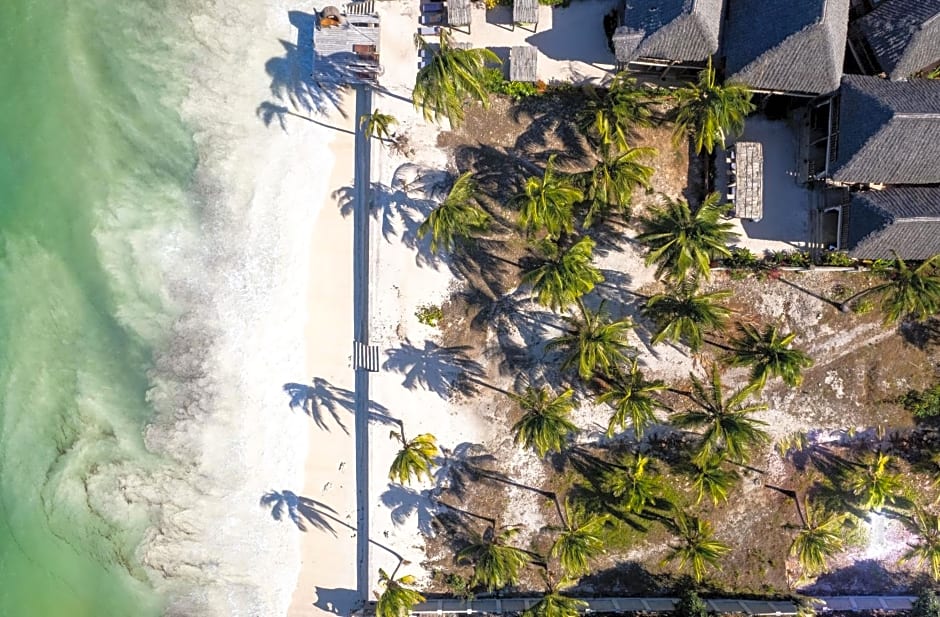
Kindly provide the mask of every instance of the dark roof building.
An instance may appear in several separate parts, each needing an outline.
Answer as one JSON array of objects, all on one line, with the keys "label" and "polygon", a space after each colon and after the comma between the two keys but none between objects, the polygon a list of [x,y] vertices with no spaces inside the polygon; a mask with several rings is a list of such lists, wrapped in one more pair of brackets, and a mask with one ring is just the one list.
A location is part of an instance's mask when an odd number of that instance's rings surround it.
[{"label": "dark roof building", "polygon": [[903,80],[920,71],[936,66],[940,61],[940,0],[885,0],[873,11],[855,22],[854,26],[863,36],[881,68],[893,80]]},{"label": "dark roof building", "polygon": [[617,29],[613,37],[616,59],[623,64],[643,58],[673,62],[704,62],[719,49],[719,28],[721,23],[723,0],[625,0],[621,25]]},{"label": "dark roof building", "polygon": [[893,82],[876,77],[858,76],[844,76],[839,103],[839,126],[834,161],[829,171],[830,177],[836,181],[850,183],[907,184],[927,184],[940,183],[940,80],[916,80],[908,82]]},{"label": "dark roof building", "polygon": [[848,208],[848,236],[846,246],[851,257],[867,259],[887,259],[893,257],[892,251],[897,251],[903,259],[922,260],[940,253],[940,187],[917,187],[909,186],[855,193]]},{"label": "dark roof building", "polygon": [[837,90],[841,78],[846,45],[849,0],[728,0],[727,24],[723,36],[726,73],[730,81],[742,82],[754,89],[767,91],[810,94],[824,94]]}]

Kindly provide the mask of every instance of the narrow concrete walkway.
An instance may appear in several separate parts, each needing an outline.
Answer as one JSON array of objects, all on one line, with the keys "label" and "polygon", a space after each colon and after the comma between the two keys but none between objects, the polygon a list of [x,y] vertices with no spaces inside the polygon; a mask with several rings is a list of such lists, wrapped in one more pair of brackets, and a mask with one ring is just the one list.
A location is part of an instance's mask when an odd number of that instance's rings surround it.
[{"label": "narrow concrete walkway", "polygon": [[[432,600],[419,604],[410,612],[415,615],[474,614],[496,614],[521,612],[535,605],[540,598],[528,598],[480,599],[475,600],[445,599]],[[815,607],[818,612],[835,611],[861,611],[874,610],[905,611],[910,609],[916,596],[834,596],[817,598],[821,603]],[[622,597],[618,598],[584,598],[588,605],[584,612],[624,613],[629,612],[672,612],[677,598],[646,598]],[[707,599],[707,604],[710,611],[717,613],[738,613],[750,615],[798,615],[797,605],[791,601],[774,601],[735,599]]]}]

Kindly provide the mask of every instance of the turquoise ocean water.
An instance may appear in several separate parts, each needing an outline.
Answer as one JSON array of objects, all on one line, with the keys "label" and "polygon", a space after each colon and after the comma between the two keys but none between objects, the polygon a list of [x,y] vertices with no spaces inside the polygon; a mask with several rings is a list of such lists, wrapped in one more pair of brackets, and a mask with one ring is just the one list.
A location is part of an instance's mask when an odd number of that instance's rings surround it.
[{"label": "turquoise ocean water", "polygon": [[192,227],[193,209],[186,196],[197,163],[192,139],[176,110],[186,91],[178,72],[187,64],[176,43],[182,34],[179,9],[159,0],[3,0],[0,4],[0,468],[0,617],[145,616],[162,614],[164,601],[153,589],[136,552],[153,514],[131,492],[130,477],[140,483],[167,463],[145,449],[143,431],[153,413],[147,402],[152,355],[178,308],[167,300],[160,260],[162,231]]}]

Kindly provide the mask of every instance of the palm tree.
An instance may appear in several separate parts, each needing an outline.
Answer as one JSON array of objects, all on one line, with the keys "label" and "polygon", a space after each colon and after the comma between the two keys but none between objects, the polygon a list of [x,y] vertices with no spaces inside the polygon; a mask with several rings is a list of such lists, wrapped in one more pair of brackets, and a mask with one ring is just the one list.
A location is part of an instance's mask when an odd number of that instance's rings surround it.
[{"label": "palm tree", "polygon": [[692,390],[689,397],[698,407],[673,415],[672,423],[679,428],[704,428],[699,452],[695,461],[701,464],[716,454],[726,454],[733,461],[746,462],[750,446],[765,444],[771,440],[768,433],[758,427],[767,426],[765,422],[751,418],[750,414],[767,409],[766,405],[758,403],[748,405],[747,400],[759,390],[756,384],[750,384],[726,397],[721,380],[719,367],[713,363],[711,370],[711,380],[707,387],[697,376],[691,374]]},{"label": "palm tree", "polygon": [[652,125],[653,107],[656,101],[649,91],[638,86],[636,79],[624,73],[618,73],[613,79],[604,93],[600,94],[593,88],[589,88],[587,99],[578,119],[579,126],[584,134],[602,150],[610,146],[621,149],[627,149],[627,134],[632,127],[648,126]]},{"label": "palm tree", "polygon": [[672,92],[676,105],[674,114],[675,128],[674,137],[677,144],[686,136],[691,136],[694,140],[696,153],[701,153],[703,149],[710,155],[717,143],[723,148],[728,135],[740,135],[743,131],[746,116],[757,107],[751,102],[751,92],[746,86],[739,84],[718,85],[715,71],[709,58],[708,66],[699,73],[698,81],[694,84],[690,83]]},{"label": "palm tree", "polygon": [[593,558],[603,553],[605,548],[602,532],[609,519],[606,515],[588,514],[579,509],[573,508],[566,501],[565,506],[565,527],[561,529],[550,550],[550,556],[557,560],[568,576],[580,576],[590,572],[589,561]]},{"label": "palm tree", "polygon": [[402,428],[398,431],[390,431],[390,438],[397,440],[401,443],[402,447],[398,452],[391,465],[389,475],[390,479],[401,484],[409,484],[413,478],[419,480],[425,475],[430,480],[432,476],[432,469],[435,464],[434,460],[439,454],[435,436],[429,433],[421,434],[409,441],[406,439]]},{"label": "palm tree", "polygon": [[530,554],[523,550],[508,544],[519,531],[516,527],[503,528],[499,531],[490,525],[482,535],[474,533],[470,539],[470,544],[456,554],[457,563],[472,562],[474,569],[471,585],[483,584],[489,592],[518,583],[521,571],[532,559]]},{"label": "palm tree", "polygon": [[393,115],[381,113],[377,108],[371,114],[362,116],[360,122],[364,127],[364,133],[370,137],[375,137],[381,140],[392,139],[394,135],[390,128],[399,122]]},{"label": "palm tree", "polygon": [[435,48],[418,35],[415,36],[415,43],[420,52],[431,56],[429,62],[418,71],[412,95],[415,108],[420,110],[426,120],[438,122],[446,117],[454,128],[464,120],[464,105],[468,99],[477,101],[487,108],[489,104],[489,94],[484,85],[486,63],[501,63],[497,55],[488,49],[463,49],[455,45],[452,36],[442,28],[439,39],[439,46]]},{"label": "palm tree", "polygon": [[585,236],[564,250],[560,249],[557,243],[547,239],[538,244],[546,257],[542,262],[522,274],[522,283],[531,285],[537,301],[555,311],[565,308],[592,290],[597,283],[602,282],[604,278],[600,271],[592,265],[592,255],[595,244],[591,237]]},{"label": "palm tree", "polygon": [[710,523],[697,517],[678,511],[672,525],[674,533],[679,537],[680,543],[672,546],[663,563],[678,561],[678,569],[681,573],[691,566],[692,574],[696,582],[701,582],[704,577],[709,566],[716,566],[720,558],[731,550],[729,546],[713,538],[713,533]]},{"label": "palm tree", "polygon": [[790,554],[797,558],[806,576],[811,577],[823,572],[827,569],[827,559],[836,553],[842,551],[845,545],[845,528],[847,524],[847,518],[846,514],[828,513],[822,508],[815,506],[807,500],[805,506],[805,522],[795,537],[791,545]]},{"label": "palm tree", "polygon": [[740,479],[740,475],[734,470],[728,470],[722,467],[723,459],[718,456],[712,456],[698,463],[692,463],[693,481],[693,486],[697,491],[696,506],[700,503],[706,495],[710,498],[713,504],[717,506],[719,502],[727,500],[729,492]]},{"label": "palm tree", "polygon": [[487,231],[491,216],[476,204],[475,197],[476,185],[471,172],[466,172],[457,178],[448,195],[428,216],[417,230],[418,237],[423,238],[431,233],[431,251],[441,250],[452,251],[459,242],[471,238],[473,235]]},{"label": "palm tree", "polygon": [[668,387],[662,380],[646,380],[638,365],[638,361],[635,357],[629,364],[629,371],[624,371],[616,365],[608,376],[610,380],[607,390],[598,397],[597,402],[609,404],[614,410],[608,425],[607,436],[612,437],[616,431],[624,429],[629,421],[632,426],[637,439],[642,438],[645,429],[656,422],[655,408],[667,408],[655,395]]},{"label": "palm tree", "polygon": [[640,162],[656,155],[656,148],[642,147],[614,151],[614,153],[604,152],[592,170],[580,175],[584,190],[587,207],[583,227],[591,227],[598,217],[608,216],[611,210],[626,218],[629,214],[633,190],[639,187],[649,188],[654,168]]},{"label": "palm tree", "polygon": [[846,481],[846,486],[854,495],[862,500],[861,507],[867,510],[880,511],[886,503],[895,503],[904,490],[904,485],[900,474],[894,472],[894,462],[888,454],[881,453],[866,453],[852,468],[847,474]]},{"label": "palm tree", "polygon": [[697,352],[705,341],[705,332],[709,330],[720,330],[732,312],[718,302],[729,298],[733,292],[726,290],[698,294],[695,281],[684,281],[666,292],[649,297],[641,312],[656,324],[657,329],[652,339],[653,345],[668,341],[674,343],[681,341],[687,345],[692,352]]},{"label": "palm tree", "polygon": [[940,274],[937,269],[940,264],[940,255],[936,255],[926,260],[916,267],[912,268],[894,252],[894,260],[876,262],[872,269],[884,277],[886,281],[852,296],[842,304],[842,310],[847,311],[853,302],[867,295],[882,295],[881,307],[886,324],[897,322],[903,318],[911,318],[921,320],[940,312]]},{"label": "palm tree", "polygon": [[547,342],[548,350],[559,349],[565,353],[562,368],[566,370],[576,366],[580,377],[587,382],[597,372],[609,373],[614,365],[627,361],[627,351],[633,349],[627,342],[627,332],[635,326],[630,319],[612,321],[603,309],[603,304],[597,313],[588,309],[579,302],[581,317],[566,317],[569,327],[564,334]]},{"label": "palm tree", "polygon": [[732,366],[752,366],[751,380],[763,386],[770,375],[780,377],[788,386],[796,387],[802,382],[801,369],[812,367],[814,360],[804,352],[790,347],[797,333],[781,336],[776,327],[771,325],[766,326],[762,332],[751,324],[740,324],[738,327],[740,336],[731,343],[733,350],[727,362]]},{"label": "palm tree", "polygon": [[512,426],[515,444],[534,449],[541,458],[549,452],[560,452],[563,448],[568,436],[578,433],[578,427],[567,418],[574,406],[572,399],[574,391],[569,388],[556,397],[549,387],[538,388],[528,387],[521,395],[511,394],[511,398],[517,403],[524,413],[521,419]]},{"label": "palm tree", "polygon": [[603,492],[613,497],[617,500],[624,512],[641,515],[648,506],[654,506],[661,498],[663,494],[663,484],[659,476],[649,471],[650,458],[642,454],[634,456],[628,456],[618,465],[612,465],[600,475],[600,487]]},{"label": "palm tree", "polygon": [[909,544],[910,548],[902,556],[901,561],[905,561],[917,558],[917,567],[922,567],[925,562],[929,562],[932,576],[936,580],[940,580],[940,517],[919,508],[915,511],[913,519],[918,536],[915,544]]},{"label": "palm tree", "polygon": [[718,258],[729,257],[731,253],[727,245],[737,237],[732,231],[733,224],[719,220],[729,206],[720,202],[720,196],[717,192],[709,195],[694,213],[685,200],[674,200],[664,196],[665,204],[652,210],[652,216],[642,220],[643,231],[636,240],[647,247],[646,265],[657,264],[656,277],[661,277],[665,274],[676,280],[683,280],[689,272],[709,278],[711,261]]},{"label": "palm tree", "polygon": [[415,605],[425,601],[425,597],[412,588],[416,582],[415,576],[407,575],[394,579],[395,572],[390,576],[380,567],[379,572],[379,583],[384,587],[384,591],[379,595],[375,610],[377,617],[407,617]]},{"label": "palm tree", "polygon": [[543,571],[543,579],[546,585],[546,590],[541,599],[534,605],[522,613],[523,617],[578,617],[583,610],[588,607],[588,602],[562,594],[563,590],[573,585],[575,581],[565,576],[556,582],[549,573]]},{"label": "palm tree", "polygon": [[511,202],[520,208],[519,220],[520,225],[527,234],[544,228],[549,238],[557,238],[563,233],[571,233],[573,229],[573,204],[581,201],[584,197],[583,193],[568,179],[555,173],[554,168],[555,155],[549,158],[542,178],[530,177],[525,182],[522,192],[513,197]]}]

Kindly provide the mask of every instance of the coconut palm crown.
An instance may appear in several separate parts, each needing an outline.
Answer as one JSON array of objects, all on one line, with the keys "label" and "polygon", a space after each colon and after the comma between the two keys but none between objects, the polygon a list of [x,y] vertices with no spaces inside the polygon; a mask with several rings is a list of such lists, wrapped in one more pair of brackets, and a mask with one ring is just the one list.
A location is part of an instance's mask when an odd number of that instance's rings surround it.
[{"label": "coconut palm crown", "polygon": [[826,571],[828,558],[843,550],[845,543],[845,534],[848,522],[847,516],[843,513],[835,513],[827,512],[822,508],[814,505],[807,500],[804,509],[806,518],[805,523],[794,538],[789,553],[797,558],[805,576],[811,577]]},{"label": "coconut palm crown", "polygon": [[903,555],[900,561],[916,560],[917,567],[922,567],[925,563],[929,565],[930,572],[934,580],[940,580],[940,517],[919,507],[915,512],[913,517],[914,527],[918,535],[914,543],[910,544],[908,549]]},{"label": "coconut palm crown", "polygon": [[431,238],[430,246],[432,251],[452,251],[461,242],[487,230],[491,217],[475,203],[476,184],[473,179],[472,172],[466,172],[457,178],[448,195],[428,216],[417,229],[418,238],[423,238],[430,234]]},{"label": "coconut palm crown", "polygon": [[487,108],[489,104],[489,94],[484,85],[486,63],[500,64],[498,56],[489,49],[463,49],[457,46],[446,29],[442,29],[439,36],[439,46],[432,46],[419,35],[415,35],[415,45],[422,53],[430,55],[428,63],[418,71],[412,96],[415,108],[421,111],[426,120],[439,122],[446,117],[455,128],[463,121],[466,100],[475,100]]},{"label": "coconut palm crown", "polygon": [[616,431],[624,429],[629,423],[633,428],[636,438],[641,439],[646,428],[656,422],[655,409],[664,409],[665,405],[656,395],[668,387],[662,380],[646,380],[638,365],[638,361],[635,357],[627,365],[626,371],[618,365],[606,376],[608,389],[597,398],[598,403],[605,403],[611,406],[614,411],[608,423],[607,436],[612,437]]},{"label": "coconut palm crown", "polygon": [[564,233],[571,233],[573,229],[573,205],[584,198],[582,191],[576,187],[570,179],[557,173],[554,168],[555,155],[551,155],[547,163],[542,177],[530,177],[525,181],[522,191],[511,199],[511,203],[519,208],[519,223],[524,232],[530,234],[543,229],[550,238],[558,238]]},{"label": "coconut palm crown", "polygon": [[564,334],[549,341],[546,347],[551,350],[560,349],[564,354],[562,369],[567,370],[575,367],[579,375],[585,381],[590,380],[596,372],[609,373],[615,365],[628,361],[628,352],[634,349],[627,341],[627,333],[635,326],[630,319],[612,320],[603,309],[603,304],[596,313],[579,302],[580,317],[566,317],[568,327]]},{"label": "coconut palm crown", "polygon": [[792,348],[791,344],[796,337],[795,333],[781,335],[775,326],[769,324],[761,331],[751,324],[739,324],[739,336],[730,344],[733,349],[727,361],[730,366],[752,366],[751,380],[763,386],[769,376],[780,377],[788,386],[797,387],[802,381],[801,369],[812,367],[814,363],[813,359],[801,350]]},{"label": "coconut palm crown", "polygon": [[379,583],[385,588],[378,597],[375,609],[376,617],[407,617],[415,605],[425,601],[425,597],[412,588],[416,582],[415,576],[405,575],[397,579],[391,577],[384,570],[379,568]]},{"label": "coconut palm crown", "polygon": [[391,465],[389,475],[390,479],[401,484],[408,484],[413,479],[420,480],[423,475],[432,480],[432,470],[435,464],[435,459],[439,454],[439,450],[436,444],[436,439],[431,433],[421,434],[407,442],[402,431],[390,431],[390,438],[398,440],[402,445]]},{"label": "coconut palm crown", "polygon": [[646,265],[657,265],[656,275],[659,279],[665,275],[675,280],[684,280],[688,275],[710,277],[710,264],[712,260],[732,255],[728,246],[736,238],[732,224],[721,220],[729,205],[721,203],[719,193],[711,193],[694,212],[687,201],[664,198],[665,203],[652,211],[651,215],[642,220],[642,233],[637,236],[637,241],[647,248]]},{"label": "coconut palm crown", "polygon": [[580,576],[590,573],[590,560],[604,552],[605,548],[602,532],[609,519],[606,515],[589,514],[580,509],[571,507],[570,503],[565,502],[565,527],[560,530],[550,550],[549,556],[557,560],[568,576]]},{"label": "coconut palm crown", "polygon": [[510,396],[524,412],[523,417],[513,425],[512,430],[516,444],[536,451],[541,458],[550,452],[560,452],[564,447],[568,437],[577,433],[579,428],[568,417],[574,406],[573,398],[574,391],[569,389],[556,396],[548,387],[537,388],[528,387],[521,395],[514,394]]},{"label": "coconut palm crown", "polygon": [[904,490],[904,485],[901,475],[895,471],[895,466],[892,458],[882,452],[874,453],[868,452],[848,471],[845,481],[847,487],[860,501],[861,507],[867,510],[879,511],[888,503],[894,503],[901,497]]},{"label": "coconut palm crown", "polygon": [[717,454],[727,455],[732,461],[746,462],[751,447],[768,443],[771,437],[761,427],[767,424],[751,417],[753,413],[767,409],[766,404],[746,402],[759,391],[756,384],[750,384],[726,396],[721,379],[719,367],[713,363],[709,381],[707,385],[695,375],[691,374],[692,388],[689,397],[697,407],[675,414],[672,418],[673,424],[680,428],[703,428],[702,439],[699,451],[695,458],[700,464]]},{"label": "coconut palm crown", "polygon": [[590,227],[600,218],[616,213],[624,217],[629,217],[633,191],[637,188],[650,188],[654,168],[643,163],[643,160],[652,158],[656,153],[655,148],[639,147],[603,153],[593,169],[580,175],[584,190],[586,210],[583,224],[585,228]]},{"label": "coconut palm crown", "polygon": [[547,239],[538,244],[545,258],[531,269],[524,271],[521,282],[532,286],[536,299],[539,303],[556,311],[566,308],[594,289],[596,284],[602,282],[604,278],[600,271],[592,264],[592,255],[595,244],[591,237],[585,236],[566,249],[561,249],[556,242]]},{"label": "coconut palm crown", "polygon": [[692,137],[696,153],[701,153],[703,149],[710,155],[716,145],[724,147],[727,137],[740,135],[743,131],[746,116],[757,107],[751,102],[751,92],[746,86],[739,84],[728,84],[722,85],[717,82],[716,73],[709,58],[707,67],[700,72],[696,83],[691,83],[672,92],[676,105],[674,114],[675,128],[674,137],[677,144],[688,135]]},{"label": "coconut palm crown", "polygon": [[940,255],[936,255],[926,260],[916,267],[912,267],[895,252],[893,260],[881,260],[875,263],[872,270],[885,278],[885,282],[863,291],[846,301],[843,305],[844,309],[852,302],[866,295],[880,295],[885,325],[907,318],[921,320],[939,313],[940,308]]},{"label": "coconut palm crown", "polygon": [[458,552],[456,558],[458,563],[472,562],[474,569],[471,585],[483,585],[490,591],[501,589],[509,585],[517,584],[522,570],[531,560],[531,556],[525,551],[508,544],[519,531],[516,527],[508,527],[498,530],[489,526],[482,535],[474,533],[471,537],[469,545]]},{"label": "coconut palm crown", "polygon": [[695,582],[701,582],[705,576],[709,567],[716,566],[721,557],[730,551],[730,547],[724,543],[714,539],[711,525],[708,521],[687,514],[679,510],[673,522],[673,530],[679,539],[679,543],[670,547],[670,551],[664,559],[664,563],[678,561],[678,569],[681,573],[690,568]]},{"label": "coconut palm crown", "polygon": [[704,343],[706,331],[722,329],[732,311],[719,302],[732,296],[732,292],[723,290],[707,293],[699,293],[695,281],[684,281],[662,293],[650,297],[642,309],[643,314],[652,320],[657,327],[652,340],[653,345],[667,341],[672,343],[683,342],[694,352],[699,351]]}]

